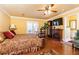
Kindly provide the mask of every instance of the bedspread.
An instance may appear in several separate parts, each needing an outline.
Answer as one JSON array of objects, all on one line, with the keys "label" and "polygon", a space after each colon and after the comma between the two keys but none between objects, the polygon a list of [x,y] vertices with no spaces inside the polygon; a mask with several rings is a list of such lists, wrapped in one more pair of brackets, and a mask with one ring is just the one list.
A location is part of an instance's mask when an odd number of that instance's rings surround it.
[{"label": "bedspread", "polygon": [[17,35],[12,39],[6,39],[4,42],[0,43],[0,54],[17,54],[22,51],[26,52],[27,50],[28,49],[32,47],[39,47],[37,46],[41,47],[42,45],[42,39],[39,38],[35,35]]}]

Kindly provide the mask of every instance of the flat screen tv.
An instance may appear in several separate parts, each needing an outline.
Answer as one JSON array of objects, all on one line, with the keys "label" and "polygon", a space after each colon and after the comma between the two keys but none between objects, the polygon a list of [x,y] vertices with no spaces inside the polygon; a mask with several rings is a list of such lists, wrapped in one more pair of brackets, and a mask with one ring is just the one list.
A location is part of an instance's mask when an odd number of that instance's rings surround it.
[{"label": "flat screen tv", "polygon": [[53,26],[56,26],[63,25],[63,19],[62,18],[58,18],[58,19],[53,20]]}]

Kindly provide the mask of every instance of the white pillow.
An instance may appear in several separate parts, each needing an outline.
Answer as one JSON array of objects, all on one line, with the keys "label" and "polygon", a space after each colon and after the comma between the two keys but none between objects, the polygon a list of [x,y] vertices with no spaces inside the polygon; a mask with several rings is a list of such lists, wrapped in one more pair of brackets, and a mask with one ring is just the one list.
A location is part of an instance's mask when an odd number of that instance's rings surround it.
[{"label": "white pillow", "polygon": [[0,41],[1,43],[4,39],[5,38],[0,37]]},{"label": "white pillow", "polygon": [[0,33],[0,42],[2,42],[5,38],[6,37],[2,34],[4,33]]}]

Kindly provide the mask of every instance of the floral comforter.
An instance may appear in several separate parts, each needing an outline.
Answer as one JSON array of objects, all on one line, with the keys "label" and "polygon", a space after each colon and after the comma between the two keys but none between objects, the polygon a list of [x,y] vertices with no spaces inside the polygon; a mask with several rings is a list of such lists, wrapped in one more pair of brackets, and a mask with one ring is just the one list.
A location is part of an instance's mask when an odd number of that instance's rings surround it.
[{"label": "floral comforter", "polygon": [[36,46],[37,48],[37,46],[41,47],[42,43],[42,40],[36,36],[34,35],[17,35],[12,39],[6,39],[4,42],[0,43],[0,54],[5,54],[3,55],[7,54],[11,55],[9,54],[19,54],[21,52],[22,53],[26,53],[28,49],[32,47],[32,46]]}]

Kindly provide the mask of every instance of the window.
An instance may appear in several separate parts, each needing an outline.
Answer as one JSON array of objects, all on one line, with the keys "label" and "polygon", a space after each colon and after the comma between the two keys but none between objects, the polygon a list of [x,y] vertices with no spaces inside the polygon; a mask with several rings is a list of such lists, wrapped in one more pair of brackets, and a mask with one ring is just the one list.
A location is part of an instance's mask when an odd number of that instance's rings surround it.
[{"label": "window", "polygon": [[31,33],[35,34],[38,30],[38,22],[36,21],[27,21],[27,33]]}]

